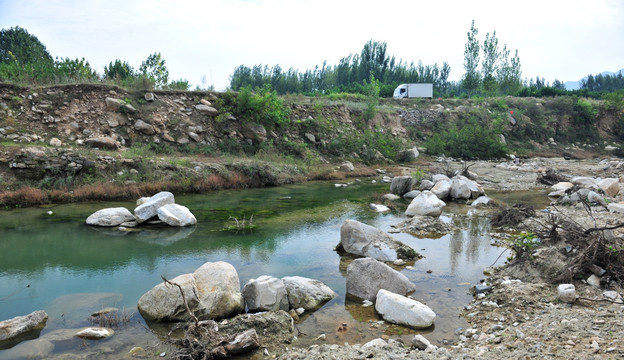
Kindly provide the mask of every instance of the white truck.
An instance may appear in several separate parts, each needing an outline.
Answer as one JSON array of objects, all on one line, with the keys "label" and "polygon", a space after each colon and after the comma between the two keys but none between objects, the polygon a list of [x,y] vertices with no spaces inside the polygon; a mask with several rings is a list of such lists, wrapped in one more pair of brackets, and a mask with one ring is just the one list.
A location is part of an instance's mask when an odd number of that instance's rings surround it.
[{"label": "white truck", "polygon": [[411,84],[402,84],[397,87],[394,92],[393,98],[433,98],[433,83],[413,83]]}]

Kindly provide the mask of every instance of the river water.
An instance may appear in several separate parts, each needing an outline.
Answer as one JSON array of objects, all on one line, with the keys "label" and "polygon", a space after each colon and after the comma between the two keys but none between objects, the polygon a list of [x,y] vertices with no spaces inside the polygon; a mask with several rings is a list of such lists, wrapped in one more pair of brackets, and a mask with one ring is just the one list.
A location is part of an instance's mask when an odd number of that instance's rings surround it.
[{"label": "river water", "polygon": [[[242,286],[250,279],[264,274],[279,277],[295,275],[319,279],[340,295],[315,313],[306,314],[297,325],[301,346],[313,343],[318,335],[325,334],[327,343],[362,343],[384,334],[407,341],[416,333],[425,334],[432,342],[455,341],[455,330],[467,324],[457,315],[470,300],[469,288],[483,278],[482,270],[494,262],[502,250],[491,245],[490,226],[484,210],[475,211],[462,204],[450,204],[445,210],[445,220],[454,222],[462,229],[436,239],[419,238],[406,234],[392,234],[425,256],[412,267],[401,271],[418,286],[414,297],[429,305],[438,314],[433,328],[418,332],[398,326],[376,328],[370,323],[380,320],[371,308],[365,308],[345,298],[346,267],[351,259],[341,258],[333,249],[340,240],[340,227],[345,219],[355,219],[385,230],[404,219],[403,211],[408,203],[399,204],[398,210],[388,214],[378,214],[367,209],[375,193],[387,193],[389,184],[372,184],[368,180],[337,189],[332,182],[319,182],[271,188],[222,191],[208,194],[176,196],[176,202],[188,207],[197,217],[198,225],[187,228],[143,227],[141,231],[125,232],[88,226],[83,223],[89,215],[101,208],[123,206],[133,210],[134,202],[106,202],[60,205],[0,211],[0,321],[42,309],[51,316],[37,340],[31,340],[9,349],[0,350],[0,359],[43,354],[47,357],[68,353],[97,353],[101,357],[115,358],[136,346],[152,347],[166,330],[156,326],[148,327],[135,309],[141,295],[161,281],[161,275],[170,278],[193,271],[205,262],[227,261],[237,269]],[[91,312],[113,305],[131,316],[129,324],[120,328],[112,338],[102,341],[83,341],[71,336],[77,328],[91,325],[86,321]],[[253,216],[254,229],[250,232],[222,231],[236,224],[234,218],[248,223]],[[343,323],[348,323],[350,331],[341,333],[336,330]],[[510,194],[488,194],[507,201]],[[44,347],[41,353],[33,352],[36,347]]]}]

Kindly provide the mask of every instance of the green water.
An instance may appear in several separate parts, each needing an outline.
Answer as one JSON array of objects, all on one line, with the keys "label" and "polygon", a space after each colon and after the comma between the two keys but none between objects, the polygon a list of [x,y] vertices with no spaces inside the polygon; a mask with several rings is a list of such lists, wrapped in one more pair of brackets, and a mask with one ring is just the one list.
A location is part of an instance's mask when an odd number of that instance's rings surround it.
[{"label": "green water", "polygon": [[[340,226],[345,219],[353,218],[385,230],[402,220],[406,201],[392,214],[377,214],[367,208],[374,194],[387,192],[388,184],[372,184],[368,181],[337,189],[332,183],[323,182],[264,189],[233,190],[203,195],[176,196],[176,202],[186,206],[195,214],[199,225],[189,228],[143,227],[141,231],[125,232],[87,226],[83,220],[101,208],[123,206],[133,210],[134,202],[74,204],[0,211],[0,321],[42,309],[51,316],[40,337],[52,332],[89,325],[86,319],[91,312],[107,306],[115,306],[135,313],[139,297],[160,282],[161,275],[170,278],[193,271],[207,261],[227,261],[237,269],[242,286],[250,279],[265,274],[277,277],[296,275],[319,279],[340,295],[297,325],[310,339],[322,333],[333,334],[336,324],[344,321],[367,330],[367,321],[376,317],[345,299],[345,276],[348,259],[342,259],[333,249],[340,239]],[[471,300],[466,290],[482,278],[482,269],[491,264],[501,250],[490,245],[488,219],[477,215],[453,220],[464,229],[437,239],[419,239],[406,234],[392,235],[426,255],[413,268],[401,271],[418,286],[415,297],[427,302],[438,315],[435,327],[426,331],[435,342],[453,338],[453,330],[466,324],[456,317],[462,306]],[[135,314],[131,320],[134,325],[121,330],[107,343],[112,352],[126,353],[130,348],[157,338],[146,327],[140,316]],[[380,335],[373,332],[328,337],[329,342],[362,342]],[[253,232],[238,233],[219,231],[236,223],[232,218],[249,220],[253,216]],[[54,354],[83,351],[85,344],[77,341],[65,341],[55,345]],[[465,212],[466,205],[450,205],[449,212]],[[0,359],[8,356],[14,350],[0,350]],[[99,347],[98,342],[89,342],[92,347]]]}]

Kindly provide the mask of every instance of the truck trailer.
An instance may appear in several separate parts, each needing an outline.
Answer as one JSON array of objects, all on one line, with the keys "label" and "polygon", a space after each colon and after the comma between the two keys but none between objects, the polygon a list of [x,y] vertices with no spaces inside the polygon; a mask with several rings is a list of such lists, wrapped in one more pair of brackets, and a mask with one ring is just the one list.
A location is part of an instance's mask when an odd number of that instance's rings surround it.
[{"label": "truck trailer", "polygon": [[433,83],[414,83],[412,84],[402,84],[397,87],[394,92],[393,98],[433,98]]}]

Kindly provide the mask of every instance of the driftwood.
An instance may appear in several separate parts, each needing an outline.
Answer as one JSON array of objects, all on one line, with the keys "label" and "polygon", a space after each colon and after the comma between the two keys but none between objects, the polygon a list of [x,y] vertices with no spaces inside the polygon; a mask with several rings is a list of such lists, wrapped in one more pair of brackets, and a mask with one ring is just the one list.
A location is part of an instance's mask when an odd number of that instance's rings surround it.
[{"label": "driftwood", "polygon": [[[219,354],[219,357],[225,357],[229,356],[243,353],[251,351],[256,349],[260,347],[258,336],[255,329],[249,329],[235,336],[234,339],[227,341],[222,341],[222,345],[218,346],[209,352],[215,355]],[[217,359],[217,356],[213,357]]]}]

